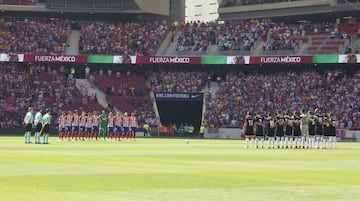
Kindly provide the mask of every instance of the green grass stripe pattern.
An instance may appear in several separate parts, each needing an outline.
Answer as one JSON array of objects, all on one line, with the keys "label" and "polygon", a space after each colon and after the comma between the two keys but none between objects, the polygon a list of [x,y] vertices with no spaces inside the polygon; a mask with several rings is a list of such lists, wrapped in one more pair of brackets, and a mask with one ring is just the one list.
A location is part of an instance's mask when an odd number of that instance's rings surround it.
[{"label": "green grass stripe pattern", "polygon": [[326,201],[333,200],[360,201],[360,143],[338,143],[337,149],[246,149],[243,140],[207,140],[191,139],[188,145],[183,139],[138,138],[136,142],[79,141],[73,142],[59,142],[57,138],[52,137],[49,145],[24,144],[21,137],[0,137],[0,201],[61,201],[65,200],[84,201],[108,201],[123,200],[146,201],[150,200],[163,201],[197,201],[201,200],[212,201],[264,200],[268,201],[307,200]]}]

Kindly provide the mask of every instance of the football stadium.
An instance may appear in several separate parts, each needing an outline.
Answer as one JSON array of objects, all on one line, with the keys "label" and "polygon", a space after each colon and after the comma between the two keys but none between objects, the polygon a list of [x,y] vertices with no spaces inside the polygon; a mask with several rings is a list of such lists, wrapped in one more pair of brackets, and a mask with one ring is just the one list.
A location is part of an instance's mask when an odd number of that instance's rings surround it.
[{"label": "football stadium", "polygon": [[360,201],[360,0],[101,0],[0,0],[0,201],[60,201],[166,200],[193,201],[272,200],[320,201],[337,200]]}]

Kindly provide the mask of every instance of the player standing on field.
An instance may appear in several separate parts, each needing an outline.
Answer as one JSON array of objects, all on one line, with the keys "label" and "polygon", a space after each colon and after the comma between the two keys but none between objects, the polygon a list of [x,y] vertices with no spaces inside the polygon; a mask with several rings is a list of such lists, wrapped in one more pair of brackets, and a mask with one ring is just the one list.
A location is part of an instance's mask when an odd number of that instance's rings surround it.
[{"label": "player standing on field", "polygon": [[331,144],[330,139],[331,141],[330,134],[330,127],[331,121],[329,115],[325,113],[324,116],[325,117],[324,120],[324,136],[325,146],[324,144],[323,148],[330,148],[331,146]]},{"label": "player standing on field", "polygon": [[309,139],[309,124],[310,122],[309,115],[305,113],[305,110],[301,110],[300,119],[301,117],[300,121],[301,139],[301,145],[304,146],[305,146],[305,141],[307,144],[307,148],[311,147],[310,146]]},{"label": "player standing on field", "polygon": [[72,111],[68,111],[67,115],[65,116],[65,120],[66,134],[64,135],[65,141],[67,137],[69,141],[71,140],[72,124]]},{"label": "player standing on field", "polygon": [[43,117],[42,125],[43,125],[42,131],[43,135],[43,140],[44,144],[49,144],[49,139],[50,131],[51,115],[50,115],[51,113],[49,109],[48,110],[47,108],[46,113]]},{"label": "player standing on field", "polygon": [[[280,109],[278,112],[277,110],[276,121],[276,142],[277,148],[284,148],[284,135],[285,135],[284,131],[284,127],[285,119],[283,115],[282,116]],[[280,145],[281,143],[281,147]]]},{"label": "player standing on field", "polygon": [[80,139],[84,141],[85,139],[84,140],[85,136],[85,127],[87,119],[87,117],[85,111],[82,111],[80,116],[79,117],[79,139],[82,138]]},{"label": "player standing on field", "polygon": [[268,143],[268,147],[270,150],[270,148],[274,149],[275,145],[275,120],[273,116],[272,116],[270,112],[269,112],[267,116],[266,123],[267,121],[266,130],[267,128]]},{"label": "player standing on field", "polygon": [[98,116],[97,111],[93,111],[92,120],[92,132],[91,137],[92,139],[94,135],[96,139],[97,140],[98,140],[99,134],[99,121],[100,123],[99,114]]},{"label": "player standing on field", "polygon": [[310,111],[308,112],[309,118],[309,132],[308,147],[311,148],[315,148],[315,143],[316,129],[316,125],[314,116],[312,112]]},{"label": "player standing on field", "polygon": [[89,111],[86,117],[87,118],[85,126],[86,131],[85,132],[87,133],[85,133],[87,141],[88,140],[90,140],[92,136],[91,137],[92,129],[92,113],[90,112]]},{"label": "player standing on field", "polygon": [[331,148],[336,148],[336,140],[337,142],[336,133],[336,120],[332,113],[329,113],[330,124],[330,128],[329,132],[330,132],[329,136],[331,143],[330,149]]},{"label": "player standing on field", "polygon": [[122,115],[121,117],[120,112],[117,112],[115,116],[115,123],[116,131],[115,136],[116,134],[115,139],[116,137],[118,141],[121,141],[121,135],[123,131],[122,120]]},{"label": "player standing on field", "polygon": [[75,110],[73,115],[72,116],[72,140],[78,140],[79,130],[79,119],[78,110]]},{"label": "player standing on field", "polygon": [[65,113],[66,112],[62,111],[60,116],[58,118],[59,127],[58,131],[59,135],[59,140],[63,140],[63,139],[65,132]]},{"label": "player standing on field", "polygon": [[257,115],[256,113],[255,119],[255,123],[256,129],[255,127],[256,133],[256,138],[255,140],[256,148],[259,148],[258,143],[259,139],[261,143],[261,148],[264,148],[264,128],[263,130],[264,117],[260,114],[262,113],[258,113]]},{"label": "player standing on field", "polygon": [[[126,136],[126,140],[130,139],[129,138],[130,126],[130,120],[127,112],[125,112],[123,118],[123,125],[124,133]],[[123,136],[123,140],[124,142],[124,138]]]},{"label": "player standing on field", "polygon": [[293,139],[295,143],[295,147],[300,148],[304,148],[304,145],[301,140],[301,130],[300,126],[301,120],[300,114],[298,112],[294,112],[294,114],[292,118],[293,134]]},{"label": "player standing on field", "polygon": [[108,141],[112,140],[114,136],[112,135],[114,135],[115,121],[115,117],[112,112],[109,112],[107,119],[107,137]]},{"label": "player standing on field", "polygon": [[316,147],[318,148],[322,148],[324,145],[323,133],[323,129],[324,115],[320,113],[320,111],[319,109],[315,109],[314,113],[315,113],[316,130],[316,143],[317,143]]},{"label": "player standing on field", "polygon": [[35,126],[35,132],[34,136],[35,140],[35,144],[40,144],[40,137],[41,133],[40,132],[42,128],[42,118],[43,118],[42,114],[42,110],[40,108],[36,114],[35,113],[35,118],[34,122]]},{"label": "player standing on field", "polygon": [[23,121],[25,129],[24,139],[27,144],[31,143],[31,141],[30,141],[32,130],[34,117],[33,119],[33,108],[31,107],[29,107],[27,112],[25,116]]},{"label": "player standing on field", "polygon": [[245,138],[246,148],[250,147],[249,146],[249,141],[251,141],[251,148],[253,148],[254,144],[254,129],[255,119],[251,116],[251,112],[247,112],[247,114],[245,118],[244,130]]},{"label": "player standing on field", "polygon": [[136,130],[138,127],[137,116],[136,118],[135,113],[132,113],[130,117],[129,116],[130,124],[130,141],[132,136],[133,138],[134,142],[136,139]]},{"label": "player standing on field", "polygon": [[[289,116],[289,113],[285,113],[284,117],[285,119],[284,125],[285,129],[285,148],[289,148],[289,145],[291,148],[292,144],[293,132],[292,117]],[[289,142],[290,140],[290,144]]]},{"label": "player standing on field", "polygon": [[102,110],[101,114],[99,116],[99,122],[100,126],[99,131],[99,138],[103,137],[104,141],[105,140],[107,131],[106,129],[107,125],[107,119],[105,110]]}]

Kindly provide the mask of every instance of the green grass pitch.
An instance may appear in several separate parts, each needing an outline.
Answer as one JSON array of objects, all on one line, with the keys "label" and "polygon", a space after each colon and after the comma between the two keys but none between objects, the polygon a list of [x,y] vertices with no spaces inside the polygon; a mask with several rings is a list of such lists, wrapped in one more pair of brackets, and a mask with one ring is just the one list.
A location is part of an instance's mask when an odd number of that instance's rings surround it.
[{"label": "green grass pitch", "polygon": [[201,200],[210,201],[232,201],[247,200],[286,201],[291,200],[322,201],[337,200],[356,201],[360,200],[360,143],[338,143],[338,149],[314,150],[289,150],[245,149],[243,140],[204,140],[190,139],[190,143],[186,144],[184,139],[168,139],[140,138],[135,142],[109,142],[105,141],[91,142],[58,142],[58,138],[52,137],[49,145],[24,144],[22,137],[0,137],[0,201],[111,201],[115,200],[134,201],[197,201]]}]

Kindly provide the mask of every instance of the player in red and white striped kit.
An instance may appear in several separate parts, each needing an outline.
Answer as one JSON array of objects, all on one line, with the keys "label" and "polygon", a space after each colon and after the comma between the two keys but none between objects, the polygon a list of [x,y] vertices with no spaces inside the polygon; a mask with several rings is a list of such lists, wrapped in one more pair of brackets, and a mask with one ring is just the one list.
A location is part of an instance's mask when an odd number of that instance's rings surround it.
[{"label": "player in red and white striped kit", "polygon": [[123,131],[123,119],[122,114],[121,116],[119,112],[117,112],[115,116],[115,128],[116,126],[115,139],[116,137],[119,142],[121,139],[121,135]]},{"label": "player in red and white striped kit", "polygon": [[81,140],[86,140],[84,139],[85,137],[85,127],[87,119],[87,117],[85,111],[82,111],[80,116],[79,117],[79,140],[81,137]]},{"label": "player in red and white striped kit", "polygon": [[127,112],[125,112],[123,118],[123,133],[122,137],[124,142],[124,137],[126,134],[126,140],[130,139],[129,138],[130,130],[131,129],[130,126],[130,117],[129,117]]},{"label": "player in red and white striped kit", "polygon": [[79,139],[78,138],[79,132],[79,117],[78,112],[79,111],[75,110],[73,115],[72,116],[72,125],[71,123],[72,129],[72,140],[76,139],[75,140]]},{"label": "player in red and white striped kit", "polygon": [[96,138],[96,140],[98,140],[99,132],[99,117],[96,110],[95,112],[94,110],[92,117],[92,132],[91,137],[92,139],[94,135]]},{"label": "player in red and white striped kit", "polygon": [[129,118],[130,124],[130,140],[133,137],[134,142],[136,139],[136,130],[138,127],[137,117],[136,117],[134,113],[133,112]]},{"label": "player in red and white striped kit", "polygon": [[115,117],[111,111],[108,115],[107,120],[107,138],[108,140],[112,140],[114,136]]},{"label": "player in red and white striped kit", "polygon": [[93,137],[91,136],[92,130],[92,113],[90,112],[89,111],[86,117],[85,132],[85,136],[87,140],[89,140]]},{"label": "player in red and white striped kit", "polygon": [[65,136],[66,127],[65,126],[65,122],[66,118],[65,118],[66,116],[64,110],[58,118],[59,128],[59,139],[62,140],[63,140],[63,139]]},{"label": "player in red and white striped kit", "polygon": [[72,128],[72,111],[68,111],[67,115],[65,117],[65,122],[66,132],[64,136],[63,136],[65,139],[65,141],[67,137],[70,142],[71,138],[70,140],[71,136]]}]

